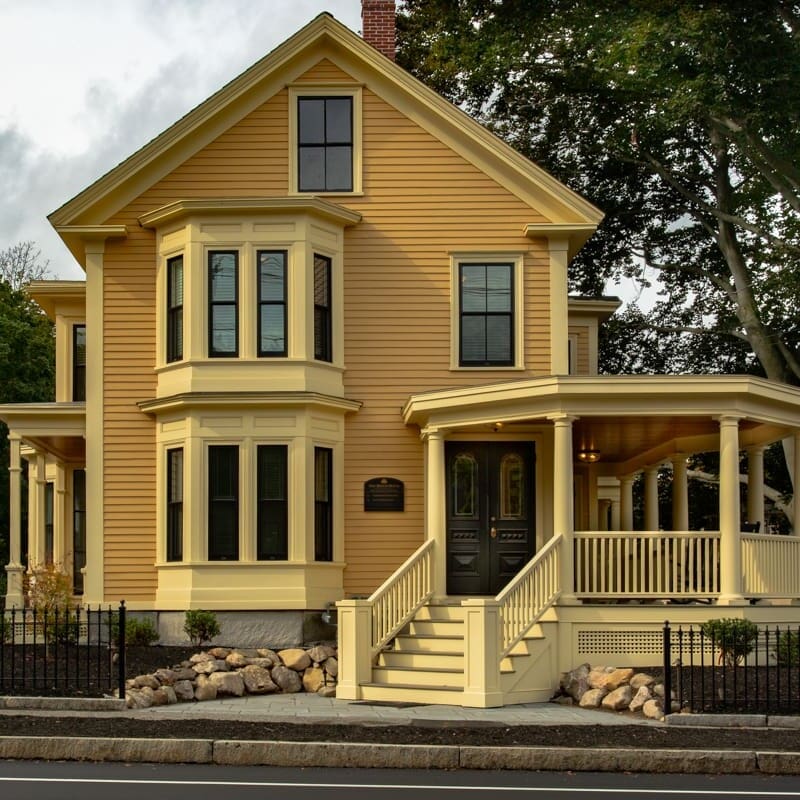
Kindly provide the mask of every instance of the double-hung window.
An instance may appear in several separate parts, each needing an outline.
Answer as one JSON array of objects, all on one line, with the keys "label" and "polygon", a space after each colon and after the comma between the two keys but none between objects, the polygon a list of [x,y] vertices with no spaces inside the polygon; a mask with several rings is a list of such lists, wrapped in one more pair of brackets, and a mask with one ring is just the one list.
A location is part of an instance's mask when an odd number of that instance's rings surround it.
[{"label": "double-hung window", "polygon": [[297,108],[298,190],[302,192],[353,192],[353,157],[354,147],[353,124],[353,96],[315,96],[311,97],[298,97]]},{"label": "double-hung window", "polygon": [[332,478],[333,452],[330,448],[314,447],[314,492],[315,560],[326,562],[333,560],[333,509]]},{"label": "double-hung window", "polygon": [[287,259],[287,251],[269,251],[263,250],[257,252],[258,310],[258,355],[264,357],[279,357],[287,355],[287,295],[286,291],[287,279],[286,271]]},{"label": "double-hung window", "polygon": [[183,468],[183,448],[167,449],[167,545],[166,560],[170,562],[181,561],[183,557],[183,483],[184,479]]},{"label": "double-hung window", "polygon": [[79,402],[85,401],[86,397],[86,328],[85,324],[75,324],[72,329],[72,401]]},{"label": "double-hung window", "polygon": [[167,362],[180,361],[183,357],[183,317],[184,271],[183,256],[178,256],[167,260],[167,345],[166,358]]},{"label": "double-hung window", "polygon": [[331,284],[332,262],[330,258],[315,253],[314,258],[314,358],[323,361],[332,362],[332,345]]},{"label": "double-hung window", "polygon": [[486,366],[514,366],[514,324],[514,265],[510,263],[459,263],[458,268],[459,314],[459,365],[479,367]]},{"label": "double-hung window", "polygon": [[208,447],[208,494],[209,504],[208,527],[208,560],[239,560],[239,447],[235,445],[213,445]]},{"label": "double-hung window", "polygon": [[209,319],[209,356],[214,357],[237,357],[238,350],[238,251],[212,251],[208,253]]},{"label": "double-hung window", "polygon": [[258,445],[257,450],[257,560],[288,560],[288,502],[287,479],[287,445]]}]

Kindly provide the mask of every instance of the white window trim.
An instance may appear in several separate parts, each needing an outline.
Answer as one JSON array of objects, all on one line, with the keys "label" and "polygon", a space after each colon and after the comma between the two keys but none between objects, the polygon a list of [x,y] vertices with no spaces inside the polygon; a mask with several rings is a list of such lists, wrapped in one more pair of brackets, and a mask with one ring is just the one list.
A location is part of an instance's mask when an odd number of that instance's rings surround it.
[{"label": "white window trim", "polygon": [[569,375],[578,375],[578,345],[579,337],[577,333],[570,333],[568,336],[568,371]]},{"label": "white window trim", "polygon": [[[524,274],[523,269],[524,253],[517,251],[506,252],[500,251],[479,252],[450,252],[450,288],[451,302],[450,369],[460,371],[505,371],[525,369],[524,358]],[[482,264],[489,262],[512,263],[514,288],[514,322],[513,326],[514,344],[514,357],[512,365],[502,366],[461,366],[459,362],[460,316],[459,268],[460,264]]]},{"label": "white window trim", "polygon": [[[307,196],[311,195],[330,196],[340,195],[355,196],[363,195],[362,172],[362,89],[361,85],[345,84],[328,84],[322,85],[310,83],[292,85],[288,86],[289,107],[288,111],[289,123],[289,134],[288,183],[290,196]],[[310,192],[300,192],[298,186],[298,155],[297,104],[300,97],[351,97],[353,118],[352,190],[348,192],[339,191],[331,192],[320,191]]]}]

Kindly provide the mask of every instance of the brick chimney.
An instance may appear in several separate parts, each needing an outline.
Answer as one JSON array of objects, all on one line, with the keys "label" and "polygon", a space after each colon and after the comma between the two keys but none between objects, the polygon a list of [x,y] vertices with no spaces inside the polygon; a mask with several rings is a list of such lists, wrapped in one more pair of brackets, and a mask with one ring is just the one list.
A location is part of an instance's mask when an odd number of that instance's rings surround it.
[{"label": "brick chimney", "polygon": [[363,39],[393,61],[395,60],[396,44],[395,11],[395,0],[362,0],[362,19]]}]

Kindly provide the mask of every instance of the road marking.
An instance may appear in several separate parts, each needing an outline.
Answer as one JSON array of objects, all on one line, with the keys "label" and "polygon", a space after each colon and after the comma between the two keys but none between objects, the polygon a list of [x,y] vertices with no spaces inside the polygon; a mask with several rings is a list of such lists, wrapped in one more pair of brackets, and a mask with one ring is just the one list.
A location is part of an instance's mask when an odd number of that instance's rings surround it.
[{"label": "road marking", "polygon": [[739,797],[800,797],[800,791],[745,791],[689,789],[685,790],[634,788],[527,787],[455,785],[375,784],[312,782],[296,782],[199,780],[107,779],[23,777],[0,776],[0,782],[87,784],[164,785],[209,786],[263,788],[300,788],[323,789],[329,788],[411,790],[481,791],[576,794],[646,794],[670,796],[720,796],[728,798]]}]

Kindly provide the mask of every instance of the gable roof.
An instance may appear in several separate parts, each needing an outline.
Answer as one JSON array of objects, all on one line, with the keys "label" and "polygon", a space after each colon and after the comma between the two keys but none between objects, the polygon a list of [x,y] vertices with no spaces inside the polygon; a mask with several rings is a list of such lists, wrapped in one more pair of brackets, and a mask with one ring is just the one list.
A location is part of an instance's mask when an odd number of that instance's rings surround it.
[{"label": "gable roof", "polygon": [[47,217],[56,230],[70,226],[102,224],[136,197],[325,57],[383,98],[554,223],[578,223],[590,229],[600,223],[603,213],[515,150],[372,47],[329,14],[322,14],[133,154]]}]

